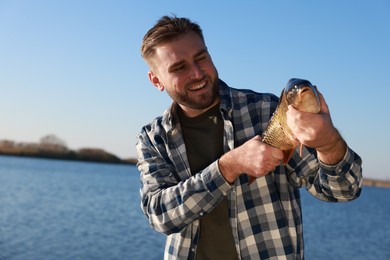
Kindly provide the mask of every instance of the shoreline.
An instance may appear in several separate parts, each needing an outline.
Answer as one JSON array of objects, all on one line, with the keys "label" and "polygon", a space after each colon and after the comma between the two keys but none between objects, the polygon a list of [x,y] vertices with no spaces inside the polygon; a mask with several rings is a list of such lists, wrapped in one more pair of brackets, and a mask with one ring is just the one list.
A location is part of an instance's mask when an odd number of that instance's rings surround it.
[{"label": "shoreline", "polygon": [[0,156],[20,157],[23,158],[44,159],[52,160],[71,161],[87,162],[111,164],[119,164],[136,165],[138,159],[130,158],[125,159],[105,157],[103,158],[100,156],[70,156],[56,155],[36,154],[20,154],[4,153],[0,151]]},{"label": "shoreline", "polygon": [[48,135],[41,139],[39,143],[16,142],[11,140],[0,140],[0,155],[4,155],[26,157],[34,158],[55,159],[74,161],[94,162],[101,163],[133,164],[137,164],[137,160],[133,158],[128,158],[124,159],[119,157],[100,148],[88,147],[77,149],[78,150],[69,149],[62,140],[53,135]]},{"label": "shoreline", "polygon": [[[100,163],[119,164],[136,165],[137,161],[137,159],[133,158],[122,159],[116,160],[105,160],[101,158],[96,158],[91,157],[87,158],[71,158],[51,156],[38,155],[26,154],[17,154],[5,153],[0,151],[0,156],[12,156],[19,157],[36,158],[60,160],[70,161],[74,161],[93,162]],[[390,180],[382,180],[371,178],[364,178],[363,176],[363,186],[383,188],[390,188]]]},{"label": "shoreline", "polygon": [[363,186],[377,187],[384,188],[390,188],[390,180],[381,180],[369,178],[364,178],[363,176]]}]

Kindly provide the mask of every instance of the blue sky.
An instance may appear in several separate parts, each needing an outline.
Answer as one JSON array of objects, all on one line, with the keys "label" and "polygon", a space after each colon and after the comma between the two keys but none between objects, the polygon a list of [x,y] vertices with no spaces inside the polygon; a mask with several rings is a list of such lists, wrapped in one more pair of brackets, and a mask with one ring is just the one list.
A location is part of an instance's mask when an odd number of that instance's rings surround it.
[{"label": "blue sky", "polygon": [[324,95],[330,108],[333,121],[351,147],[363,157],[364,176],[390,180],[390,171],[386,164],[390,138],[389,102],[390,90],[390,0],[352,1],[203,1],[101,1],[71,0],[54,1],[0,0],[0,138],[23,142],[38,142],[41,137],[48,134],[54,134],[63,139],[69,148],[93,147],[100,148],[124,158],[136,156],[135,148],[136,136],[142,126],[161,114],[169,105],[171,101],[165,92],[160,92],[151,85],[147,77],[148,69],[139,52],[143,34],[163,15],[174,13],[179,16],[185,16],[199,23],[203,29],[207,45],[221,78],[235,88],[250,88],[260,92],[270,92],[278,95],[289,78],[298,77],[310,80]]}]

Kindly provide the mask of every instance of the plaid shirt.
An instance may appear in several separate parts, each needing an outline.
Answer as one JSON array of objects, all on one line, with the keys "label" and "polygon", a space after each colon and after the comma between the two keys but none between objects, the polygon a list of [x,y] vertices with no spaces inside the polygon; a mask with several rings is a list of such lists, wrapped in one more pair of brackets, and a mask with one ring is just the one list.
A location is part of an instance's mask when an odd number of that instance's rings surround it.
[{"label": "plaid shirt", "polygon": [[[299,188],[304,187],[314,196],[325,201],[349,201],[358,197],[361,191],[362,179],[361,158],[349,148],[341,162],[334,166],[324,165],[317,160],[315,150],[303,148],[302,158],[296,150],[288,164],[277,167],[275,171],[258,179],[248,186],[248,175],[241,175],[231,187],[221,175],[217,160],[200,172],[192,176],[186,154],[186,150],[177,116],[175,104],[162,115],[144,127],[138,137],[137,147],[138,155],[138,168],[141,173],[141,207],[153,228],[168,235],[165,250],[165,259],[194,259],[199,236],[199,218],[212,211],[226,195],[229,207],[229,217],[238,256],[242,259],[303,259],[303,239],[301,205]],[[239,146],[256,135],[263,133],[278,102],[278,98],[271,94],[262,94],[247,90],[239,90],[228,87],[224,82],[220,81],[220,109],[224,122],[224,148],[225,152]]]}]

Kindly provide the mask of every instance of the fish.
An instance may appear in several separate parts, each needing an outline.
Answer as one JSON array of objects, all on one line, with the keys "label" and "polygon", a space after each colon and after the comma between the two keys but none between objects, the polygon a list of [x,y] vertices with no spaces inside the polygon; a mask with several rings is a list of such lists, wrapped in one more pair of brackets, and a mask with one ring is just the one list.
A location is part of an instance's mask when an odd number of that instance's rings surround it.
[{"label": "fish", "polygon": [[[300,111],[314,113],[320,113],[321,105],[317,87],[307,80],[296,78],[290,78],[288,81],[284,89],[282,90],[277,107],[272,116],[262,136],[262,142],[272,146],[281,150],[284,154],[283,165],[286,165],[292,156],[296,148],[300,145],[300,155],[302,155],[302,145],[296,138],[287,124],[287,118],[286,113],[290,104],[296,109]],[[250,175],[249,184],[250,184],[257,178]]]}]

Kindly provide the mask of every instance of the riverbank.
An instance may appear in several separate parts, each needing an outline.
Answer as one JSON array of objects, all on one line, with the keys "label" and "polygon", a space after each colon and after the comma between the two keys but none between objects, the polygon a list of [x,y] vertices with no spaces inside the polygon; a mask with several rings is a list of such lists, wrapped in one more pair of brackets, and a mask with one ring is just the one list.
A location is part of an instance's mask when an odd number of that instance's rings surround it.
[{"label": "riverbank", "polygon": [[[136,165],[138,159],[134,158],[130,158],[122,159],[115,155],[98,148],[83,148],[76,150],[69,149],[63,145],[52,143],[20,143],[8,140],[0,140],[0,155],[16,156],[51,159],[72,160],[91,162],[125,164]],[[368,178],[364,178],[363,185],[366,186],[390,188],[390,180],[380,180]]]},{"label": "riverbank", "polygon": [[137,160],[133,158],[122,159],[117,156],[99,148],[83,148],[75,150],[69,149],[64,145],[57,143],[21,143],[8,140],[0,140],[0,155],[16,156],[51,159],[72,160],[78,161],[95,162],[107,163],[126,164],[136,164]]},{"label": "riverbank", "polygon": [[390,188],[390,181],[381,180],[371,179],[364,178],[363,183],[364,186],[366,186],[379,187],[384,188]]}]

